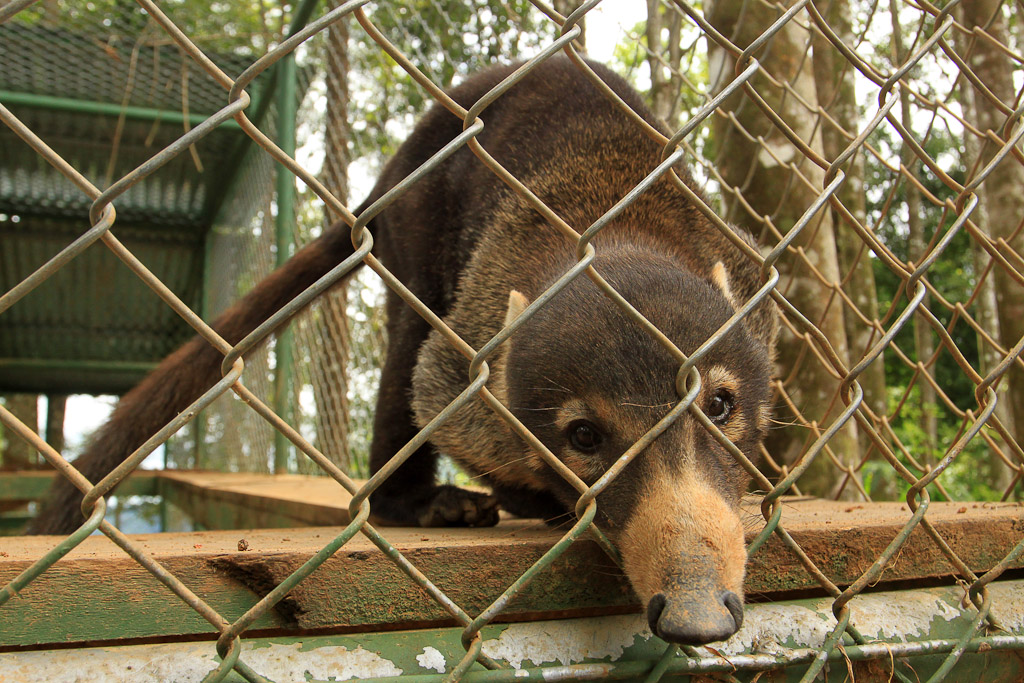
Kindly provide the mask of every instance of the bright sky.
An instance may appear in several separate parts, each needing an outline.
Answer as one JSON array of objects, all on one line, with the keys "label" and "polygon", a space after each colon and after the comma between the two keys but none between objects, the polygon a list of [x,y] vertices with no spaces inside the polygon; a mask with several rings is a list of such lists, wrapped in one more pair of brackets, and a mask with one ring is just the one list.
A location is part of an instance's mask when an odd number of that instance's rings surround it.
[{"label": "bright sky", "polygon": [[610,61],[615,45],[620,41],[623,35],[646,17],[646,5],[635,0],[607,0],[586,14],[586,37],[589,56],[598,61]]}]

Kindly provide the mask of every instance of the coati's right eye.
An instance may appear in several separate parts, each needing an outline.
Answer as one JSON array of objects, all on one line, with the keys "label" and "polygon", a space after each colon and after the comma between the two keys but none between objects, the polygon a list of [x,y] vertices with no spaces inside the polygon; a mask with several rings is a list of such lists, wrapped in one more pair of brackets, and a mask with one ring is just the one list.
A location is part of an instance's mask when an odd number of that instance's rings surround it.
[{"label": "coati's right eye", "polygon": [[595,425],[585,420],[577,420],[570,424],[568,430],[570,444],[575,450],[587,453],[595,451],[602,443],[603,437]]},{"label": "coati's right eye", "polygon": [[712,397],[704,411],[708,418],[713,422],[717,424],[724,424],[728,419],[732,411],[734,404],[734,399],[731,393],[723,389],[719,389]]}]

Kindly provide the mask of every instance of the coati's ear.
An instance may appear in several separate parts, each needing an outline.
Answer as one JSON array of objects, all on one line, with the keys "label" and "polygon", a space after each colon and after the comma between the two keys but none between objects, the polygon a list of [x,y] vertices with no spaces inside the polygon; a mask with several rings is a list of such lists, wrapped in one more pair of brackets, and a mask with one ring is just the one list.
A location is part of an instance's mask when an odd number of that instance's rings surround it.
[{"label": "coati's ear", "polygon": [[717,261],[713,267],[711,273],[711,277],[712,281],[722,292],[732,308],[737,309],[737,304],[730,287],[728,271],[726,269],[722,261]]},{"label": "coati's ear", "polygon": [[520,292],[513,289],[509,293],[508,305],[504,322],[505,326],[510,325],[515,319],[520,316],[530,303],[526,297]]},{"label": "coati's ear", "polygon": [[[512,338],[510,337],[495,350],[489,361],[491,369],[491,376],[488,385],[492,393],[503,403],[508,404],[507,379],[507,362]],[[511,290],[508,299],[508,304],[503,325],[508,326],[518,318],[530,303],[524,294],[516,290]]]}]

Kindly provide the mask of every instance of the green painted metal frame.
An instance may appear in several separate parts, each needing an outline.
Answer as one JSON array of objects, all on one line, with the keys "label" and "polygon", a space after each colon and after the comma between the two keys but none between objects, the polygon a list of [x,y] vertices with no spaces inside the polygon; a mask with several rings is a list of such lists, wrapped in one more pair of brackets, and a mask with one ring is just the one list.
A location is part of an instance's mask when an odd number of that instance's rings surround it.
[{"label": "green painted metal frame", "polygon": [[[56,111],[98,114],[150,121],[161,121],[171,123],[181,123],[187,120],[192,125],[198,125],[207,119],[209,115],[204,113],[191,113],[186,117],[182,112],[134,106],[122,106],[118,104],[102,102],[93,102],[77,99],[0,90],[0,101],[8,105],[17,105]],[[220,123],[223,128],[241,129],[238,123],[232,119]]]},{"label": "green painted metal frame", "polygon": [[[22,472],[15,475],[5,474],[0,477],[0,502],[7,501],[39,500],[45,496],[54,481],[53,472],[49,470],[42,470],[31,472]],[[159,477],[153,472],[141,470],[126,479],[118,489],[118,493],[122,495],[157,495],[159,491]]]},{"label": "green painted metal frame", "polygon": [[[290,156],[294,156],[296,145],[296,123],[298,90],[297,67],[293,53],[288,53],[269,73],[263,94],[254,104],[251,119],[258,127],[267,114],[272,100],[276,101],[278,110],[277,145]],[[285,165],[278,165],[276,181],[277,214],[275,220],[276,267],[281,265],[293,254],[294,246],[296,186],[294,175]],[[292,413],[292,335],[286,326],[278,333],[275,351],[274,410],[287,419]],[[252,139],[246,136],[238,144],[227,167],[230,173],[212,194],[208,211],[217,215],[236,183],[245,158],[252,146]],[[274,438],[274,472],[286,472],[294,449],[286,437],[277,431]],[[295,12],[287,32],[288,37],[293,36],[308,24],[320,0],[302,0]],[[210,239],[208,235],[204,261],[203,318],[209,320],[210,252]],[[200,468],[204,462],[203,443],[205,436],[205,420],[201,413],[196,422],[196,442],[195,465]]]}]

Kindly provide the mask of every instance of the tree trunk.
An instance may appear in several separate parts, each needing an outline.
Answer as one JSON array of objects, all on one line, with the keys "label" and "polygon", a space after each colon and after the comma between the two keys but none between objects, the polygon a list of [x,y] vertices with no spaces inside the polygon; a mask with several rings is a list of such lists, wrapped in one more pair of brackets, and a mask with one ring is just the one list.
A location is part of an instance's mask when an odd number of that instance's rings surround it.
[{"label": "tree trunk", "polygon": [[[13,470],[22,470],[31,469],[35,464],[37,456],[37,451],[21,438],[7,432],[5,436],[5,446],[0,463],[4,469]],[[34,432],[38,430],[38,396],[34,394],[9,394],[5,396],[5,408]]]},{"label": "tree trunk", "polygon": [[[823,186],[824,171],[802,155],[801,151],[774,125],[744,92],[728,98],[721,109],[735,116],[735,122],[723,116],[715,116],[712,134],[717,152],[715,162],[727,185],[741,193],[750,210],[735,201],[724,203],[725,217],[763,236],[763,243],[777,244],[815,200]],[[766,443],[773,458],[791,468],[805,455],[818,432],[828,428],[844,406],[837,396],[838,382],[812,350],[817,346],[797,321],[784,322],[780,337],[777,372],[786,381],[776,417],[784,423],[799,423],[775,430]],[[841,281],[830,212],[818,211],[777,264],[782,276],[777,290],[824,334],[845,364],[848,356],[844,317],[840,301],[827,290]],[[795,20],[779,30],[757,55],[762,67],[778,81],[788,84],[813,109],[807,110],[798,100],[760,75],[751,81],[755,90],[812,149],[823,151],[821,135],[813,113],[817,100],[813,74],[804,58],[811,36]],[[705,2],[705,14],[711,23],[741,49],[747,46],[780,16],[772,6],[735,0]],[[847,484],[840,493],[836,487],[846,479],[826,452],[821,452],[798,483],[802,491],[820,495],[856,496],[855,488]],[[852,419],[827,444],[842,466],[853,468],[858,461],[857,430]],[[721,91],[734,77],[734,60],[727,51],[712,43],[709,56],[714,90]],[[791,401],[797,414],[785,409]],[[811,21],[804,15],[799,23]]]},{"label": "tree trunk", "polygon": [[[930,326],[922,316],[914,315],[913,322],[915,358],[918,365],[918,383],[923,428],[925,435],[925,453],[913,454],[924,465],[931,465],[936,461],[937,433],[938,428],[936,391],[928,379],[935,375],[931,364],[935,349]],[[914,182],[905,179],[908,217],[908,258],[914,264],[920,264],[926,256],[927,242],[923,230],[921,215],[921,197]],[[894,0],[890,0],[890,12],[892,27],[892,56],[895,65],[902,65],[908,56],[903,44],[898,8]],[[907,89],[900,87],[901,123],[906,130],[913,131],[913,118],[910,109],[910,96]],[[904,145],[901,154],[901,162],[913,178],[917,181],[917,157],[908,145]],[[921,302],[921,307],[926,307],[930,301],[927,294]]]},{"label": "tree trunk", "polygon": [[[990,273],[980,285],[976,300],[975,319],[997,345],[1007,348],[1000,331],[996,293],[993,284],[994,277]],[[995,386],[997,400],[994,415],[1011,436],[1015,436],[1014,421],[1015,411],[1010,399],[1009,384],[1005,378]],[[990,482],[994,489],[1002,493],[1014,485],[1014,473],[999,456],[993,453],[987,473],[983,474],[984,479]],[[978,338],[979,360],[978,372],[984,377],[1001,362],[1003,355],[979,333]],[[978,189],[979,203],[971,217],[973,222],[980,226],[989,225],[988,210],[990,198],[984,183]],[[976,273],[981,274],[989,265],[991,256],[979,245],[972,240],[972,254]],[[969,134],[965,140],[966,153],[969,164],[978,157],[980,146]],[[965,108],[973,122],[973,97],[965,98]],[[1010,461],[1014,459],[1012,448],[1003,445],[1003,453]],[[998,444],[1003,440],[994,428],[987,432]]]},{"label": "tree trunk", "polygon": [[[878,300],[873,267],[869,249],[838,210],[831,210],[835,235],[838,265],[843,282],[843,289],[858,312],[845,311],[844,320],[852,364],[858,363],[881,336],[870,324],[878,319]],[[823,148],[827,159],[834,161],[846,148],[859,131],[860,119],[855,89],[854,69],[823,35],[815,32],[813,65],[818,102],[835,123],[823,120],[822,125]],[[847,180],[836,196],[861,226],[866,226],[866,207],[863,153],[858,153],[848,163],[846,168]],[[879,355],[857,378],[864,392],[864,403],[876,416],[886,415],[887,405],[883,355]],[[832,29],[847,46],[854,47],[855,36],[852,30],[848,0],[817,0],[816,7]],[[871,438],[861,429],[859,444],[862,457],[872,447]]]},{"label": "tree trunk", "polygon": [[[647,0],[647,19],[645,32],[647,40],[647,58],[651,80],[650,100],[653,112],[673,130],[678,126],[682,80],[680,72],[680,64],[682,56],[681,39],[681,16],[678,11],[663,6],[660,0]],[[666,28],[668,34],[663,38]]]},{"label": "tree trunk", "polygon": [[[348,430],[347,367],[349,356],[347,305],[347,286],[341,285],[320,298],[315,306],[313,327],[318,343],[310,346],[313,357],[310,369],[316,409],[316,446],[334,462],[345,465],[349,461]],[[322,181],[343,202],[347,196],[347,168],[349,163],[348,90],[348,27],[346,21],[338,21],[330,27],[327,34],[327,108],[325,142],[326,150]],[[338,218],[325,214],[325,228]]]},{"label": "tree trunk", "polygon": [[[1024,254],[1024,232],[1021,225],[1024,215],[1024,169],[1012,154],[1006,156],[979,187],[979,197],[984,204],[982,215],[976,210],[970,219],[993,240],[1005,239],[1015,254]],[[1003,267],[996,262],[989,277],[993,285],[989,293],[982,291],[978,319],[1004,348],[1011,349],[1024,335],[1024,290]],[[989,41],[972,37],[963,41],[965,61],[995,97],[1012,111],[1018,103],[1013,78],[1015,67],[1006,54]],[[990,138],[1003,139],[1002,131],[1008,116],[964,78],[965,106],[969,108],[971,122],[987,137],[980,146],[980,163],[974,167],[979,170],[989,163],[1002,146]],[[998,416],[1018,441],[1024,433],[1024,373],[1016,363],[1002,380],[999,393]],[[969,29],[979,27],[1000,44],[1008,44],[1008,30],[999,0],[975,0],[961,4],[962,24]],[[1000,360],[985,343],[981,343],[984,373]],[[993,301],[998,318],[998,327],[987,326],[993,321],[984,319],[986,300]],[[1006,467],[999,467],[1001,480],[993,484],[1005,486],[1012,480]],[[992,258],[986,254],[975,256],[985,266]]]},{"label": "tree trunk", "polygon": [[47,409],[45,427],[45,439],[58,453],[63,453],[65,446],[64,426],[66,409],[67,395],[63,394],[49,394],[47,398]]}]

